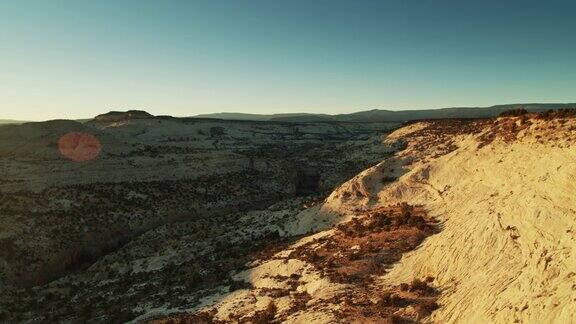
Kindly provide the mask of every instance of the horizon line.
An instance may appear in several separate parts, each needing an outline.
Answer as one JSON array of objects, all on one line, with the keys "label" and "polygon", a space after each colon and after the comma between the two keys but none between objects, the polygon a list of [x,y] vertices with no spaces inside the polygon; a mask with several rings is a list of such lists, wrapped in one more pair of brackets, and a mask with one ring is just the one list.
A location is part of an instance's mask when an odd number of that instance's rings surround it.
[{"label": "horizon line", "polygon": [[[151,114],[149,110],[138,108],[128,108],[124,110],[111,110],[101,113],[104,114],[115,111],[120,112],[124,112],[132,110],[145,111],[156,117],[159,116],[166,116],[178,118],[191,118],[199,116],[203,116],[221,114],[236,114],[260,116],[289,115],[315,115],[338,116],[370,111],[386,111],[393,112],[416,111],[452,109],[477,109],[490,108],[499,106],[522,105],[568,105],[572,104],[576,105],[576,100],[569,102],[536,102],[506,103],[483,106],[471,106],[467,105],[457,106],[449,106],[426,108],[415,108],[393,109],[388,108],[384,109],[380,108],[364,109],[343,113],[332,114],[328,113],[312,112],[283,112],[266,114],[234,111],[224,111],[191,115]],[[91,119],[101,114],[99,114],[91,117],[68,118],[64,117],[60,118],[42,119],[23,119],[5,118],[0,115],[0,121],[21,122],[40,122],[56,120],[87,120]]]}]

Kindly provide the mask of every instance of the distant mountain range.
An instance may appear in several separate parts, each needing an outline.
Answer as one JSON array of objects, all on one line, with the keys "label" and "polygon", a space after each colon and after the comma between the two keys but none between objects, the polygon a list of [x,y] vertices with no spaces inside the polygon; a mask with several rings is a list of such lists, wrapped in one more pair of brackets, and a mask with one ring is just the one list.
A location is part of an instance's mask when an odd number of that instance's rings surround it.
[{"label": "distant mountain range", "polygon": [[399,122],[412,120],[429,119],[458,118],[483,118],[494,117],[506,110],[523,108],[530,112],[536,112],[545,111],[551,109],[572,108],[576,108],[576,103],[531,103],[529,104],[517,104],[497,105],[489,107],[459,107],[435,109],[409,110],[396,111],[376,109],[347,114],[339,114],[335,115],[321,114],[298,113],[284,114],[254,114],[232,113],[223,113],[205,114],[194,116],[194,118],[209,118],[231,120],[277,121],[292,122],[316,122],[323,121],[328,122],[332,121],[347,122]]},{"label": "distant mountain range", "polygon": [[[213,119],[247,121],[266,121],[303,123],[308,122],[401,122],[414,120],[456,118],[486,118],[498,116],[503,111],[522,108],[530,112],[539,112],[551,109],[555,110],[565,108],[576,108],[576,103],[531,103],[527,104],[514,104],[498,105],[487,107],[458,107],[434,109],[406,110],[397,111],[376,109],[346,114],[338,114],[334,115],[324,114],[302,113],[258,114],[234,113],[226,112],[222,113],[204,114],[188,117],[155,116],[141,110],[113,111],[99,115],[92,119],[76,119],[81,123],[92,121],[96,122],[117,121],[131,119],[162,118],[193,119]],[[0,119],[0,125],[28,123],[24,121],[6,119]]]}]

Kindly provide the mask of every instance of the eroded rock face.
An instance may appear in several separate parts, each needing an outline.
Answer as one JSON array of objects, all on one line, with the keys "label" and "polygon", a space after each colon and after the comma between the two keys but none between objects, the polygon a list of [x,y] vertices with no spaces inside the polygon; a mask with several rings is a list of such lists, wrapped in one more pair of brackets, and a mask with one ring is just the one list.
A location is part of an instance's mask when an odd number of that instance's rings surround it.
[{"label": "eroded rock face", "polygon": [[422,128],[407,136],[414,136],[404,156],[419,156],[410,173],[405,176],[405,182],[379,194],[382,201],[401,196],[412,201],[428,200],[429,213],[443,217],[443,230],[425,242],[422,247],[403,260],[386,278],[392,282],[424,274],[434,276],[444,292],[438,303],[444,306],[433,313],[432,320],[440,322],[464,322],[468,321],[506,323],[515,321],[528,323],[541,322],[572,322],[576,320],[573,298],[573,273],[576,248],[572,227],[576,219],[574,196],[566,194],[573,191],[575,150],[576,140],[576,121],[573,117],[524,115],[519,117],[509,117],[492,120],[477,134],[460,133],[454,128],[456,148],[434,159],[426,159],[426,154],[420,155],[422,151],[435,155],[433,147],[426,148],[426,133],[439,126],[436,122],[425,123]]}]

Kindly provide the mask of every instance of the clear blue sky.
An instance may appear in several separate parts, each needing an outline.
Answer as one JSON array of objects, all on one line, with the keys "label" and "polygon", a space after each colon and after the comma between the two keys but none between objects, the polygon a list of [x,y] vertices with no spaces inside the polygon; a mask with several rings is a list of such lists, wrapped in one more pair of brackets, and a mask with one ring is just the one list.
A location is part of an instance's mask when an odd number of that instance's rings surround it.
[{"label": "clear blue sky", "polygon": [[455,106],[482,106],[503,103],[530,102],[576,102],[576,1],[537,1],[347,0],[311,0],[103,1],[36,1],[0,1],[0,117],[31,120],[90,117],[110,110],[143,109],[155,114],[182,116],[225,111],[256,113],[301,112],[342,113],[370,109],[407,109]]}]

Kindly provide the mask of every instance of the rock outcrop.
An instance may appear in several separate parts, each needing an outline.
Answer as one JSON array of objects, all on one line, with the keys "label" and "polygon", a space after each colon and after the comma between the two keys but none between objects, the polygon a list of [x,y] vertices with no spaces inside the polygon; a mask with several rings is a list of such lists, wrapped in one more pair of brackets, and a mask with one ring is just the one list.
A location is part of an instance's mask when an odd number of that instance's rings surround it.
[{"label": "rock outcrop", "polygon": [[96,116],[93,120],[95,122],[114,122],[130,120],[135,119],[145,119],[154,118],[154,116],[145,111],[139,110],[130,110],[126,111],[111,111],[107,113]]}]

